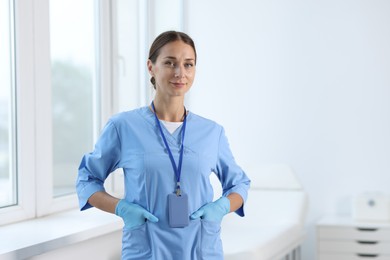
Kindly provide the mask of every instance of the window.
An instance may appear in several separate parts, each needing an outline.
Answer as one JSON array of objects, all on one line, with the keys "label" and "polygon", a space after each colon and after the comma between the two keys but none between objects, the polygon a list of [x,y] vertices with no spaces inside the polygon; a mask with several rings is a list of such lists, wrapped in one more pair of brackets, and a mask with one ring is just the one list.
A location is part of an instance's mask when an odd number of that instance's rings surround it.
[{"label": "window", "polygon": [[[109,47],[104,46],[96,53],[100,39],[108,36],[99,34],[101,25],[97,16],[103,1],[90,0],[78,1],[47,0],[22,2],[9,0],[0,0],[0,177],[0,225],[50,214],[59,211],[78,207],[75,191],[75,182],[78,168],[82,155],[92,150],[97,134],[101,130],[100,93],[102,85],[96,75],[99,68],[98,57],[103,54],[111,59]],[[111,74],[110,69],[99,72],[99,78]],[[112,88],[110,84],[105,84],[103,88]],[[106,22],[106,27],[110,28],[110,24]],[[105,110],[109,115],[112,111]]]},{"label": "window", "polygon": [[91,150],[93,147],[96,124],[97,84],[95,70],[96,66],[95,33],[95,8],[93,0],[85,0],[81,1],[75,0],[50,0],[50,32],[51,66],[52,108],[52,132],[53,172],[53,196],[57,197],[75,193],[75,182],[77,171],[82,155]]},{"label": "window", "polygon": [[0,0],[0,39],[2,39],[0,43],[0,122],[0,208],[2,207],[14,205],[17,203],[17,174],[15,164],[16,166],[16,154],[15,121],[14,68],[13,27],[13,9],[10,1],[6,0]]},{"label": "window", "polygon": [[[75,188],[77,170],[83,154],[90,152],[103,125],[113,113],[134,108],[145,104],[150,101],[150,87],[146,64],[149,32],[147,19],[148,7],[147,1],[139,0],[135,1],[119,0],[114,1],[94,0],[52,0],[26,1],[0,0],[0,179],[0,225],[46,215],[78,206]],[[123,194],[123,176],[120,171],[107,181],[106,189],[117,197]]]}]

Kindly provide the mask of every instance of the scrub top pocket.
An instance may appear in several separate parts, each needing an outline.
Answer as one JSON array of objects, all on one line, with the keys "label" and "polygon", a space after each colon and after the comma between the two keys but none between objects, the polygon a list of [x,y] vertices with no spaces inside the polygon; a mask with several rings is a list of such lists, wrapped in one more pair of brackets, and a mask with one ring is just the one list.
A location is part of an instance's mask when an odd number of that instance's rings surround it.
[{"label": "scrub top pocket", "polygon": [[223,260],[222,242],[220,238],[221,226],[221,222],[216,222],[201,220],[201,245],[200,249],[201,253],[201,259],[208,260]]},{"label": "scrub top pocket", "polygon": [[138,227],[132,229],[128,229],[124,228],[123,230],[122,247],[122,260],[135,259],[141,259],[139,260],[151,259],[152,254],[150,241],[149,239],[147,223],[146,223]]}]

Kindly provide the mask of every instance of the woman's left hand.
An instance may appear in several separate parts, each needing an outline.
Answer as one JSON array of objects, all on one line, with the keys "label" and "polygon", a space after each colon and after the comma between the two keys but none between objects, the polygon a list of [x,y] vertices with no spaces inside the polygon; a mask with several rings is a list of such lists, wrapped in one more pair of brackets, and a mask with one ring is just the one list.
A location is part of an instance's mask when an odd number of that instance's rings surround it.
[{"label": "woman's left hand", "polygon": [[194,220],[195,219],[199,218],[203,219],[207,221],[221,222],[223,218],[226,214],[230,212],[230,200],[226,197],[222,197],[217,200],[213,202],[206,204],[199,209],[190,216],[190,218]]}]

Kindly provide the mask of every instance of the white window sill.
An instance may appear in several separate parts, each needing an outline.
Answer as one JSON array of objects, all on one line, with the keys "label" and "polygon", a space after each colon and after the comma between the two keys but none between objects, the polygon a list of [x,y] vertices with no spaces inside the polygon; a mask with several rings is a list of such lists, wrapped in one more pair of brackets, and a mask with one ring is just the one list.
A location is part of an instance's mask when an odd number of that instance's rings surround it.
[{"label": "white window sill", "polygon": [[121,229],[123,224],[121,219],[115,215],[100,211],[94,208],[81,212],[77,209],[23,222],[13,224],[0,227],[0,259],[24,259],[76,243],[107,234]]}]

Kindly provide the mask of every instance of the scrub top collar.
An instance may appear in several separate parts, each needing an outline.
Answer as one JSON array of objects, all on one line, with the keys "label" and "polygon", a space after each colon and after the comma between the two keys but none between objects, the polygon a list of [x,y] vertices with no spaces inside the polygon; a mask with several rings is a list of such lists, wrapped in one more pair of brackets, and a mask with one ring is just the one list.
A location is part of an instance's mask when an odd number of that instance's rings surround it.
[{"label": "scrub top collar", "polygon": [[[167,141],[170,145],[174,145],[176,147],[180,147],[181,143],[181,130],[183,125],[180,126],[175,132],[171,134],[166,128],[163,124],[161,126]],[[156,121],[154,114],[150,109],[149,106],[147,106],[140,108],[140,110],[139,110],[141,114],[148,123],[155,129],[156,133],[160,136],[159,130]],[[189,111],[187,111],[186,119],[188,124],[192,117],[192,113]]]}]

